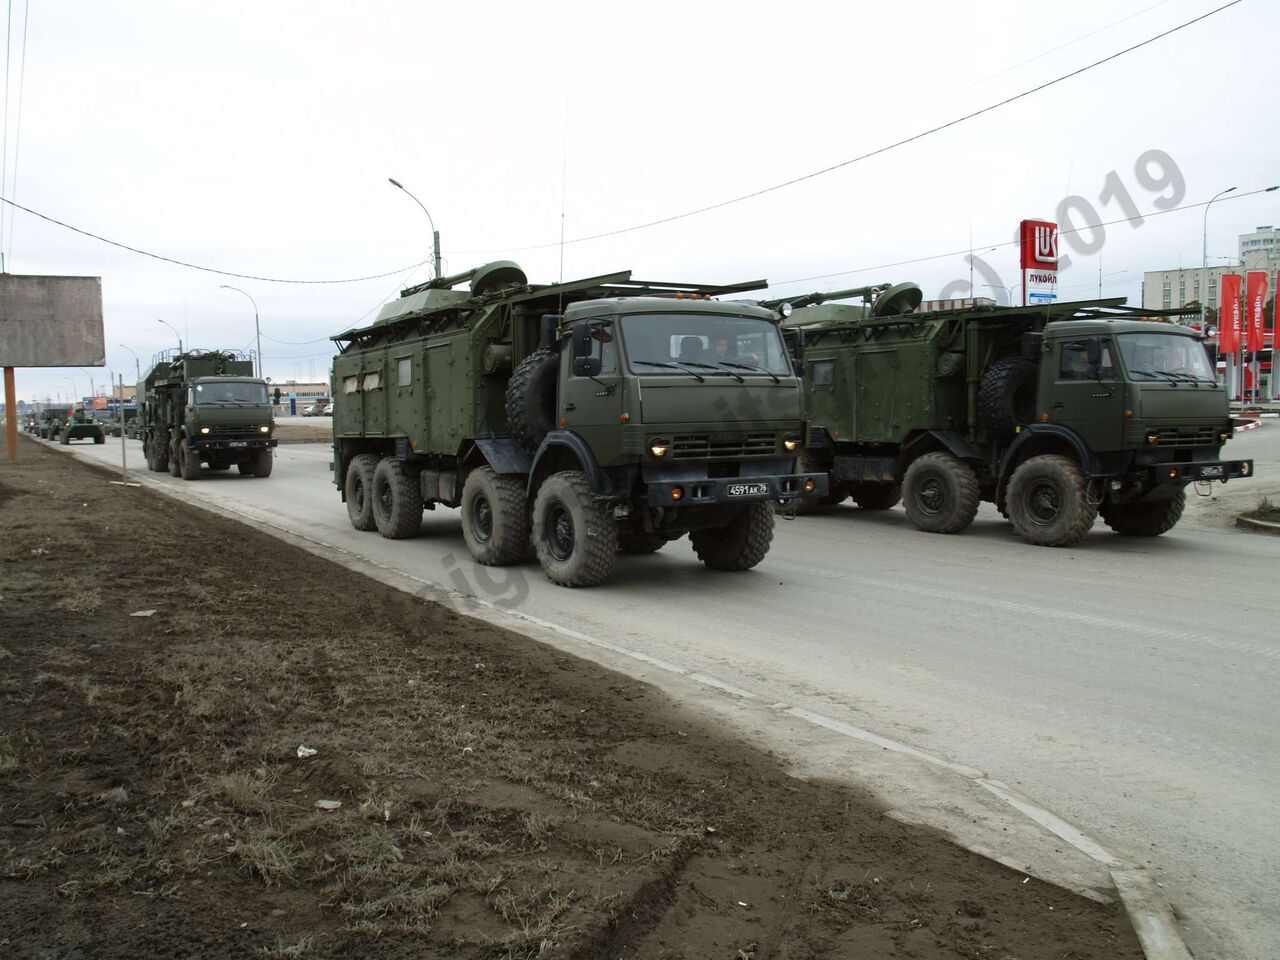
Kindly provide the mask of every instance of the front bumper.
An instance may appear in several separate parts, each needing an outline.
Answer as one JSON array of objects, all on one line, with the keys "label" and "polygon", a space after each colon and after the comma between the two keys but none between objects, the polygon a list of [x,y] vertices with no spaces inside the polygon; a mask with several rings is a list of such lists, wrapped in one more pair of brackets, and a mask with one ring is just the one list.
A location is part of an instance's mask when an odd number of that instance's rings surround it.
[{"label": "front bumper", "polygon": [[226,437],[199,437],[194,442],[195,449],[203,451],[240,450],[247,450],[267,448],[273,448],[277,446],[277,438],[266,436],[230,436]]},{"label": "front bumper", "polygon": [[[824,472],[770,476],[754,476],[742,478],[702,478],[686,480],[647,481],[647,501],[649,505],[668,507],[740,503],[758,501],[787,501],[800,496],[824,497],[829,491],[828,477]],[[813,484],[812,488],[805,487],[809,482]]]},{"label": "front bumper", "polygon": [[1162,464],[1151,467],[1157,484],[1184,484],[1192,482],[1223,480],[1253,476],[1253,460],[1236,460],[1234,461],[1210,461]]}]

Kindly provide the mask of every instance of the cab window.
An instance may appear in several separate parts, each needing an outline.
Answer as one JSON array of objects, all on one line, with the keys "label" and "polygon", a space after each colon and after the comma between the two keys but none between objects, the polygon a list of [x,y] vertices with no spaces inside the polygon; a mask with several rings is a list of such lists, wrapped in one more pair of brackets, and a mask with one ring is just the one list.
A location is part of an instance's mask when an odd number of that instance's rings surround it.
[{"label": "cab window", "polygon": [[[1085,380],[1114,379],[1116,375],[1109,344],[1096,338],[1064,342],[1061,347],[1059,374],[1058,380]],[[1096,365],[1088,363],[1091,342],[1099,352],[1100,361]]]},{"label": "cab window", "polygon": [[601,370],[600,375],[616,374],[618,367],[617,352],[612,325],[608,324],[592,324],[591,330],[592,340],[592,357],[601,360]]}]

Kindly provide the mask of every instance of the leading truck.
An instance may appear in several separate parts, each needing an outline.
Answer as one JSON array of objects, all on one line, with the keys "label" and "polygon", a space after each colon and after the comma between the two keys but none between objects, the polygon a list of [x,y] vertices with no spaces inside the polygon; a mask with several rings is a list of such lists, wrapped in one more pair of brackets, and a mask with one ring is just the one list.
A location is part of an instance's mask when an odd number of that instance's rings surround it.
[{"label": "leading truck", "polygon": [[265,381],[254,376],[253,362],[233,350],[193,350],[184,352],[166,351],[156,356],[142,383],[139,422],[147,468],[189,480],[199,480],[203,464],[214,470],[225,470],[236,464],[239,473],[262,478],[271,476],[273,462],[274,424]]},{"label": "leading truck", "polygon": [[370,324],[334,336],[340,352],[333,363],[333,476],[354,527],[394,539],[416,535],[424,512],[439,505],[460,508],[463,540],[478,563],[512,565],[536,557],[550,580],[567,587],[592,586],[610,578],[619,552],[650,553],[687,534],[699,559],[714,570],[747,570],[763,560],[772,540],[775,503],[826,492],[826,476],[794,469],[803,433],[801,383],[779,329],[780,313],[751,301],[716,299],[762,287],[763,282],[720,286],[632,281],[630,271],[551,285],[531,284],[517,264],[503,261],[406,289]]},{"label": "leading truck", "polygon": [[[1234,433],[1225,386],[1217,382],[1198,332],[1175,322],[1172,314],[1126,307],[1124,298],[1006,308],[981,299],[929,309],[915,284],[898,284],[790,298],[789,334],[806,338],[805,383],[809,429],[802,467],[830,473],[828,494],[805,499],[803,508],[829,506],[851,497],[862,509],[884,510],[902,500],[909,521],[920,530],[952,535],[972,524],[981,501],[993,502],[1027,543],[1068,547],[1084,538],[1099,515],[1117,534],[1155,537],[1172,529],[1183,513],[1187,486],[1252,476],[1253,461],[1221,459],[1221,448]],[[863,305],[831,302],[860,297]]]}]

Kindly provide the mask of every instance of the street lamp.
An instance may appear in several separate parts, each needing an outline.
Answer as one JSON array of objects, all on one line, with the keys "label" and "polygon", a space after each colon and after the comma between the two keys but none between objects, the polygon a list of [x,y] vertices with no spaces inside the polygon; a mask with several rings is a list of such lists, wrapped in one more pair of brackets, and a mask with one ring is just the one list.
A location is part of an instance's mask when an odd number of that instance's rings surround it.
[{"label": "street lamp", "polygon": [[1013,291],[1017,289],[1023,284],[1020,280],[1018,283],[1008,286],[997,284],[983,284],[981,285],[993,290],[998,290],[1006,293],[1007,301],[1007,306],[1014,306],[1013,297]]},{"label": "street lamp", "polygon": [[393,178],[388,177],[389,183],[405,192],[412,199],[417,203],[427,217],[432,230],[433,238],[433,254],[434,270],[436,279],[441,278],[440,243],[439,232],[435,229],[432,217],[420,200],[399,182]]},{"label": "street lamp", "polygon": [[257,345],[257,350],[258,370],[257,375],[260,379],[263,375],[263,370],[261,348],[261,340],[258,309],[255,301],[253,297],[245,291],[239,288],[223,284],[219,288],[242,293],[247,297],[253,306],[255,317],[255,330]]},{"label": "street lamp", "polygon": [[169,323],[157,317],[157,321],[170,329],[174,334],[178,341],[178,352],[181,353],[183,348],[181,337],[176,329]]},{"label": "street lamp", "polygon": [[136,352],[127,346],[122,344],[118,344],[121,348],[126,350],[132,354],[135,360],[136,382],[141,383],[140,366],[140,361]]}]

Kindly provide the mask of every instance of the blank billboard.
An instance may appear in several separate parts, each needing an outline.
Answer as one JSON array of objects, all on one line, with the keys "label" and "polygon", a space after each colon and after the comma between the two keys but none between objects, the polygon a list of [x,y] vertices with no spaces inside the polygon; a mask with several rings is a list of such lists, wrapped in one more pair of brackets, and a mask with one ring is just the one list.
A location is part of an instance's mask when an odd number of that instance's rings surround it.
[{"label": "blank billboard", "polygon": [[101,278],[0,274],[0,367],[105,366],[105,355]]}]

